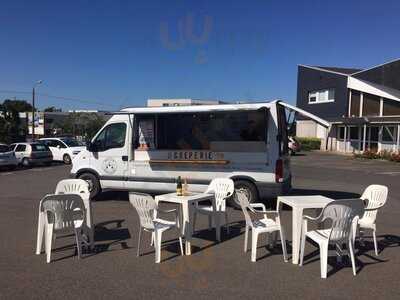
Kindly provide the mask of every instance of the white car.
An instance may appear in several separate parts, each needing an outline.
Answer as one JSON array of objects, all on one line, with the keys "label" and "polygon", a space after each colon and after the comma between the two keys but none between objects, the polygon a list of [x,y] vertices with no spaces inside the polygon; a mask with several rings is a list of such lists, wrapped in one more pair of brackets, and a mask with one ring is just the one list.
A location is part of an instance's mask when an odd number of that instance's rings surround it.
[{"label": "white car", "polygon": [[13,151],[10,146],[9,146],[5,144],[0,144],[0,168],[5,167],[5,168],[14,169],[18,166],[18,162]]},{"label": "white car", "polygon": [[52,154],[49,148],[44,143],[36,142],[29,143],[16,143],[11,145],[11,147],[19,164],[20,164],[24,167],[29,167],[42,164],[47,165],[51,165],[53,159]]},{"label": "white car", "polygon": [[67,164],[71,164],[72,159],[83,150],[87,148],[83,144],[75,139],[68,137],[64,137],[60,138],[43,138],[39,140],[46,144],[50,149],[52,153],[54,161],[61,161]]}]

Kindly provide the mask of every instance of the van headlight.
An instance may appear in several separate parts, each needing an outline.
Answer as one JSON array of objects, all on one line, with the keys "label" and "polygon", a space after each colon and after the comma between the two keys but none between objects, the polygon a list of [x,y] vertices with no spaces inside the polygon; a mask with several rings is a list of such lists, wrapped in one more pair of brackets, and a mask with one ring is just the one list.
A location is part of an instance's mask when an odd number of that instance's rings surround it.
[{"label": "van headlight", "polygon": [[80,151],[73,151],[73,155],[76,155],[80,153]]}]

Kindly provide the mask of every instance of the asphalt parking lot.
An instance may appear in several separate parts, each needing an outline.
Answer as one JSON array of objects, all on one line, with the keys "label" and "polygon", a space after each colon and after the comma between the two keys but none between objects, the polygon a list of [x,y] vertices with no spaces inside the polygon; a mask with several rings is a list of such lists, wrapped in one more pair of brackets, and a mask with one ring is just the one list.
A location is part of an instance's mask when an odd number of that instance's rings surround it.
[{"label": "asphalt parking lot", "polygon": [[[45,194],[53,192],[58,181],[69,176],[69,166],[58,165],[6,172],[0,172],[0,238],[0,299],[38,298],[67,299],[120,297],[129,299],[152,298],[172,299],[203,298],[255,298],[305,298],[309,299],[332,298],[336,299],[361,298],[399,299],[400,245],[400,183],[400,164],[380,161],[356,161],[346,156],[318,153],[309,153],[292,159],[294,194],[321,194],[337,199],[358,196],[370,183],[384,184],[389,187],[389,197],[386,205],[378,214],[378,235],[380,254],[377,258],[374,254],[372,240],[367,239],[365,247],[358,246],[356,251],[358,274],[354,278],[348,259],[341,265],[334,260],[329,260],[328,279],[320,279],[320,267],[317,248],[307,243],[306,260],[303,267],[284,262],[280,249],[268,250],[264,247],[265,239],[260,240],[256,263],[250,262],[250,252],[243,254],[243,216],[239,210],[230,209],[232,224],[230,236],[224,233],[222,243],[215,243],[213,231],[207,230],[206,219],[199,217],[192,256],[180,256],[173,232],[166,234],[167,245],[162,249],[162,264],[155,264],[149,234],[143,239],[142,256],[136,258],[136,249],[138,229],[138,217],[128,201],[126,193],[105,193],[100,200],[93,203],[94,211],[96,252],[85,254],[81,261],[77,258],[71,237],[57,239],[51,263],[46,265],[45,254],[38,256],[34,254],[36,238],[38,203]],[[285,210],[283,216],[290,253],[291,225],[291,211]]]}]

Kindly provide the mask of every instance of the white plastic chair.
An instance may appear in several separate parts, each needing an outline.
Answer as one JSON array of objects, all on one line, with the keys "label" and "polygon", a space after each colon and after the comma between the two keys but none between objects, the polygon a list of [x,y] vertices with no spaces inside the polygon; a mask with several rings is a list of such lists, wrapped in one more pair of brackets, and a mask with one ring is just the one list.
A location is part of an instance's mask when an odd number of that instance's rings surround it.
[{"label": "white plastic chair", "polygon": [[86,212],[86,217],[85,222],[83,225],[83,233],[87,236],[90,246],[93,251],[94,247],[94,225],[92,212],[92,208],[90,198],[89,184],[85,180],[79,179],[66,179],[62,180],[57,184],[55,194],[76,194],[80,195],[83,200],[85,206]]},{"label": "white plastic chair", "polygon": [[[280,234],[281,243],[284,260],[287,263],[287,255],[285,234],[283,229],[280,223],[280,216],[278,210],[271,210],[267,211],[264,204],[260,203],[254,203],[250,204],[248,200],[246,195],[241,191],[237,191],[236,193],[238,201],[245,217],[246,224],[245,231],[244,252],[247,252],[248,244],[248,232],[251,228],[252,235],[251,261],[256,262],[256,253],[257,249],[258,235],[264,233],[271,234],[279,232]],[[276,217],[273,219],[267,217],[267,214],[271,214]],[[261,215],[261,218],[252,218],[251,216]],[[275,245],[276,236],[273,243]],[[262,209],[260,210],[255,210],[255,208]]]},{"label": "white plastic chair", "polygon": [[[161,253],[162,233],[167,230],[175,228],[179,236],[179,241],[180,245],[181,255],[183,255],[183,249],[181,233],[179,227],[179,217],[178,213],[176,209],[168,210],[163,211],[158,209],[157,204],[153,198],[153,197],[147,194],[135,193],[130,192],[129,195],[129,200],[138,213],[140,222],[138,244],[137,252],[137,256],[140,256],[140,252],[141,236],[142,230],[152,233],[152,242],[154,236],[155,252],[155,262],[160,264],[161,257]],[[157,215],[159,212],[166,213],[174,213],[175,221],[170,221],[158,218]]]},{"label": "white plastic chair", "polygon": [[[234,183],[232,179],[226,178],[217,178],[212,180],[205,193],[213,193],[215,198],[215,209],[213,205],[206,206],[204,205],[200,205],[196,202],[194,213],[193,222],[193,231],[195,228],[197,213],[202,214],[208,216],[209,228],[212,228],[212,220],[214,217],[214,222],[220,222],[220,217],[222,213],[224,216],[228,234],[229,234],[229,227],[228,214],[226,208],[226,200],[233,195],[234,191]],[[221,232],[217,233],[217,237],[220,237],[220,233]],[[219,220],[215,220],[216,217]]]},{"label": "white plastic chair", "polygon": [[71,194],[63,194],[61,195],[47,195],[41,200],[41,204],[45,217],[44,223],[45,233],[45,243],[46,259],[47,263],[50,263],[52,246],[56,239],[56,234],[62,233],[63,234],[73,231],[76,239],[78,258],[81,258],[82,248],[82,241],[83,243],[81,232],[85,219],[85,207],[82,198],[77,195]]},{"label": "white plastic chair", "polygon": [[[327,263],[329,252],[329,245],[335,245],[337,250],[334,255],[342,256],[344,254],[349,255],[351,259],[353,274],[356,275],[355,261],[354,256],[354,238],[353,240],[354,227],[358,220],[358,216],[355,215],[355,211],[348,202],[333,201],[326,206],[318,217],[314,218],[306,215],[303,216],[302,233],[301,243],[300,264],[298,265],[302,266],[304,257],[305,243],[307,237],[317,243],[318,243],[320,250],[321,278],[327,278]],[[325,220],[331,220],[331,228],[307,231],[308,221],[313,221],[320,226]],[[347,252],[341,247],[345,244],[347,247]]]},{"label": "white plastic chair", "polygon": [[[83,229],[84,233],[87,237],[90,247],[93,251],[94,245],[94,228],[89,188],[88,184],[86,181],[79,179],[66,179],[59,182],[56,187],[55,194],[75,194],[80,195],[84,203],[86,212],[85,224],[83,224]],[[39,204],[39,214],[38,223],[37,240],[36,253],[38,256],[41,252],[43,240],[44,228],[44,215],[41,204]]]},{"label": "white plastic chair", "polygon": [[375,253],[378,257],[378,251],[376,235],[376,219],[378,211],[386,203],[388,194],[388,187],[381,185],[369,185],[366,189],[361,197],[366,203],[365,211],[362,217],[358,220],[359,236],[362,243],[363,229],[367,229],[372,230],[374,245]]}]

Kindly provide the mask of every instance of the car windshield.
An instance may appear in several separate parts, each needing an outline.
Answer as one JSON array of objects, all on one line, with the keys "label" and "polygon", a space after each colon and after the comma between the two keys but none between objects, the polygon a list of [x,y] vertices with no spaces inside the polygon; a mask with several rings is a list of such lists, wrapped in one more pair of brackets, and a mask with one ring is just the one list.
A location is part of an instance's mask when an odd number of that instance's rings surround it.
[{"label": "car windshield", "polygon": [[83,143],[79,142],[78,140],[72,139],[62,139],[63,142],[69,147],[76,147],[83,146]]},{"label": "car windshield", "polygon": [[7,145],[0,145],[0,153],[3,153],[11,151],[9,146]]},{"label": "car windshield", "polygon": [[47,145],[43,144],[31,144],[32,150],[33,151],[49,151],[49,149]]}]

